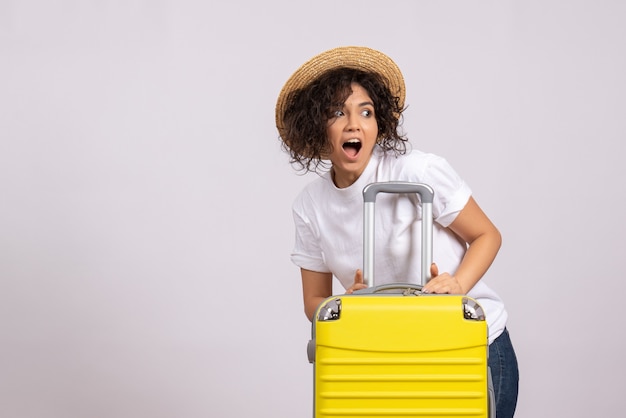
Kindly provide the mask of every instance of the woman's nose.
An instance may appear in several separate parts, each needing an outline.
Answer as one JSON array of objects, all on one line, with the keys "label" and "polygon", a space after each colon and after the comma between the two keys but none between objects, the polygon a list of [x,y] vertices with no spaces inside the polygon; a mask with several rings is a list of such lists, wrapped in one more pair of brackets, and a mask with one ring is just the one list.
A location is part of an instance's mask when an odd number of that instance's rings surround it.
[{"label": "woman's nose", "polygon": [[360,127],[357,115],[352,114],[347,117],[346,131],[356,131],[360,129]]}]

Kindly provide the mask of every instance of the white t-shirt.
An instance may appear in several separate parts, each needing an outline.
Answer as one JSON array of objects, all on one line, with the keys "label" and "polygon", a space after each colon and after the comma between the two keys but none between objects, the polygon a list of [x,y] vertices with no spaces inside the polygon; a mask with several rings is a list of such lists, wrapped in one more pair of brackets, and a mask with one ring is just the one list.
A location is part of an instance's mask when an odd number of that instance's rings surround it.
[{"label": "white t-shirt", "polygon": [[[296,238],[291,260],[298,266],[304,269],[320,272],[332,273],[346,289],[353,284],[355,271],[363,266],[363,189],[368,183],[386,181],[405,181],[429,184],[434,189],[433,210],[434,223],[433,238],[433,260],[438,266],[440,273],[447,272],[454,275],[466,250],[466,244],[446,227],[451,224],[470,198],[471,191],[446,160],[438,156],[417,151],[398,156],[375,147],[371,160],[360,178],[349,187],[340,189],[335,186],[328,172],[305,187],[293,204]],[[418,195],[392,194],[382,193],[376,198],[375,217],[375,248],[374,285],[396,282],[420,283],[421,259],[421,210]],[[479,302],[485,311],[488,325],[490,343],[501,334],[506,324],[507,314],[502,301],[481,279],[467,294]]]}]

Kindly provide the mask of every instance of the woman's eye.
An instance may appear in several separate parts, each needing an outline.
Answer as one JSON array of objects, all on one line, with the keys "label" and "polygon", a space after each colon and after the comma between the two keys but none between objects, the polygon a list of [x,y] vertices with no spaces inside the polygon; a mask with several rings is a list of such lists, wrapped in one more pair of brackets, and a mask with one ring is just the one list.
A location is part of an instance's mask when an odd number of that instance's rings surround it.
[{"label": "woman's eye", "polygon": [[343,111],[341,110],[337,110],[333,112],[333,116],[335,117],[339,117],[344,115]]},{"label": "woman's eye", "polygon": [[372,111],[368,109],[364,110],[363,110],[361,114],[362,114],[362,116],[368,117],[372,115]]}]

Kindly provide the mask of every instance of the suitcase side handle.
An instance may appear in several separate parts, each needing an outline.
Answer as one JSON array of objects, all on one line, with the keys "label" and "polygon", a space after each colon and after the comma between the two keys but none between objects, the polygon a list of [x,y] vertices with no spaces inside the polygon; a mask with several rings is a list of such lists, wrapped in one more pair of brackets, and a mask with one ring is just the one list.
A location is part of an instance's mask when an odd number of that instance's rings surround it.
[{"label": "suitcase side handle", "polygon": [[432,207],[434,192],[430,186],[422,183],[400,182],[379,182],[369,184],[363,189],[364,207],[364,223],[363,228],[364,236],[363,259],[363,277],[364,283],[369,287],[374,286],[374,223],[375,203],[377,194],[382,192],[387,193],[417,193],[420,197],[422,208],[422,220],[421,243],[422,247],[421,260],[421,285],[425,285],[430,279],[430,267],[432,263],[432,234],[433,226]]}]

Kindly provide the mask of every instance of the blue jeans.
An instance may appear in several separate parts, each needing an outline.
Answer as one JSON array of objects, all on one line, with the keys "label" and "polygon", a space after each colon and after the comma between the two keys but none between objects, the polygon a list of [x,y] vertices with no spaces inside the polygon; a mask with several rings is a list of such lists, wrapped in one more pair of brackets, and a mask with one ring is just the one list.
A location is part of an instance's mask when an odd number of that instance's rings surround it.
[{"label": "blue jeans", "polygon": [[516,407],[518,395],[518,385],[519,377],[518,366],[515,352],[506,327],[502,334],[493,342],[489,346],[489,356],[488,363],[491,371],[494,388],[496,405],[496,418],[513,418]]}]

